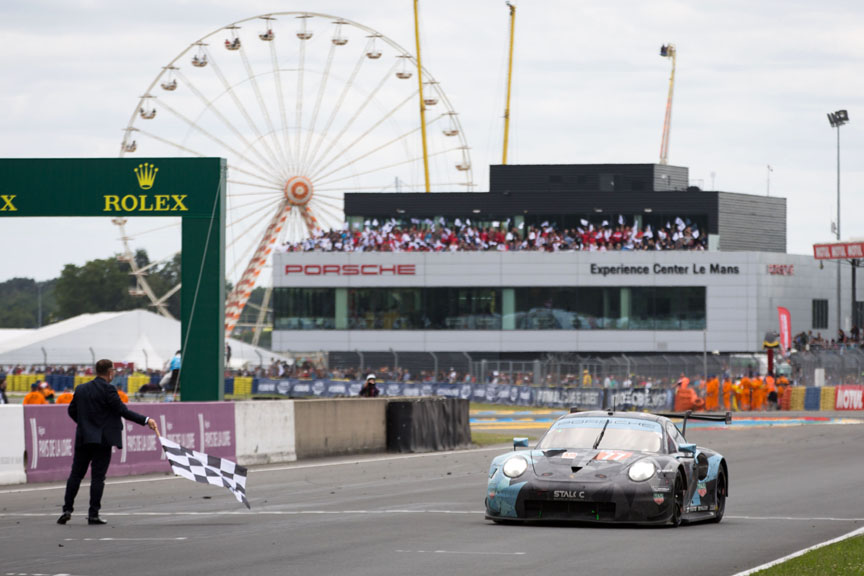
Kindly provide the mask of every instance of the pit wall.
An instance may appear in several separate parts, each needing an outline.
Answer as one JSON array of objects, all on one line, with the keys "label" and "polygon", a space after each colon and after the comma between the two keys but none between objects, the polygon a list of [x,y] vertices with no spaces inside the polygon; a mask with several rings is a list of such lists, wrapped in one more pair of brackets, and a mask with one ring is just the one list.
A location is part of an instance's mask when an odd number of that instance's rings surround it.
[{"label": "pit wall", "polygon": [[296,458],[300,459],[347,454],[375,452],[384,452],[387,448],[386,416],[388,400],[379,398],[371,399],[345,399],[329,399],[294,401],[296,441]]},{"label": "pit wall", "polygon": [[24,429],[24,405],[0,405],[0,435],[2,439],[0,443],[0,485],[25,483],[27,479],[24,469],[24,446],[25,442]]},{"label": "pit wall", "polygon": [[[389,399],[340,399],[188,403],[131,403],[131,409],[156,420],[162,435],[187,447],[215,456],[232,459],[243,465],[289,462],[299,459],[362,453],[383,452],[387,450],[387,407]],[[42,482],[62,482],[68,477],[74,451],[75,424],[68,416],[67,405],[1,405],[0,410],[0,430],[4,439],[0,444],[0,485]],[[122,450],[114,449],[108,476],[129,476],[170,471],[157,437],[145,427],[125,421]],[[427,402],[433,399],[413,399],[412,402]]]}]

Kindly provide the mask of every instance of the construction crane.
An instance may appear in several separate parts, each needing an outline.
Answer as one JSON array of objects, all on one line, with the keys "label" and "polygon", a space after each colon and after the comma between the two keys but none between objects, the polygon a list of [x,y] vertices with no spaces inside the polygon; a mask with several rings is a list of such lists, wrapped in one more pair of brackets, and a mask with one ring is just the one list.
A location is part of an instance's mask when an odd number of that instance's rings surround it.
[{"label": "construction crane", "polygon": [[510,40],[509,49],[508,72],[505,111],[504,117],[505,121],[504,132],[502,165],[507,165],[510,112],[510,104],[512,77],[513,59],[513,51],[515,24],[516,6],[507,0],[506,4],[510,12]]},{"label": "construction crane", "polygon": [[660,164],[665,166],[668,162],[668,157],[669,139],[671,127],[671,121],[675,76],[677,49],[673,43],[661,45],[660,54],[662,57],[671,59],[672,65],[671,73],[669,83],[669,89],[665,115],[660,152]]}]

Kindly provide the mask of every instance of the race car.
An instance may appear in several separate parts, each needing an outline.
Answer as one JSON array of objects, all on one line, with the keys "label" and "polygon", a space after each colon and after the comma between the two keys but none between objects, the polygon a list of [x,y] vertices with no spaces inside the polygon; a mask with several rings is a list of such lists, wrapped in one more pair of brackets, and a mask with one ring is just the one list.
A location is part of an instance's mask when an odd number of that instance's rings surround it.
[{"label": "race car", "polygon": [[[731,422],[731,414],[715,415],[683,413],[669,414],[605,411],[575,412],[557,419],[532,450],[516,451],[517,447],[528,447],[528,438],[514,438],[514,451],[495,457],[491,463],[485,502],[486,518],[497,523],[561,521],[671,525],[675,527],[687,522],[707,521],[718,522],[722,520],[729,491],[729,473],[726,461],[720,453],[687,442],[684,435],[688,418]],[[680,432],[669,417],[683,418]]]}]

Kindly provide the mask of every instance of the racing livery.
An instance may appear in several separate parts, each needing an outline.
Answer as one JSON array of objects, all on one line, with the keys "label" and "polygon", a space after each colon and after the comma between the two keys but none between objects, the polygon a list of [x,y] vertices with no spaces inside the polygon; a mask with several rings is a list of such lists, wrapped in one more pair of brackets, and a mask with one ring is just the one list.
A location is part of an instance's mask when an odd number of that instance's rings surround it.
[{"label": "racing livery", "polygon": [[686,432],[687,418],[730,422],[730,415],[653,414],[630,412],[592,411],[571,413],[558,419],[543,436],[533,450],[515,451],[516,446],[527,446],[527,438],[514,438],[514,451],[495,457],[490,467],[486,499],[486,518],[498,523],[517,521],[564,521],[679,525],[684,522],[708,521],[720,522],[724,514],[729,485],[728,466],[723,456],[711,450],[688,443],[683,434],[667,416],[684,418],[682,430]]}]

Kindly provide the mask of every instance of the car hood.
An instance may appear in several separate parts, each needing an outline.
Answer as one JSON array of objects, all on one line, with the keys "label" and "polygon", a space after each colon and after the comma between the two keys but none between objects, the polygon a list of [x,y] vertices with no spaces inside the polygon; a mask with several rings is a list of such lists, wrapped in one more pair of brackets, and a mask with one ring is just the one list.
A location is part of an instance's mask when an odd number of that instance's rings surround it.
[{"label": "car hood", "polygon": [[573,480],[577,475],[581,481],[602,481],[615,476],[623,472],[633,463],[650,455],[643,452],[623,450],[599,449],[557,449],[544,451],[538,450],[532,451],[532,464],[535,475],[541,478],[546,478],[550,480],[560,479]]}]

